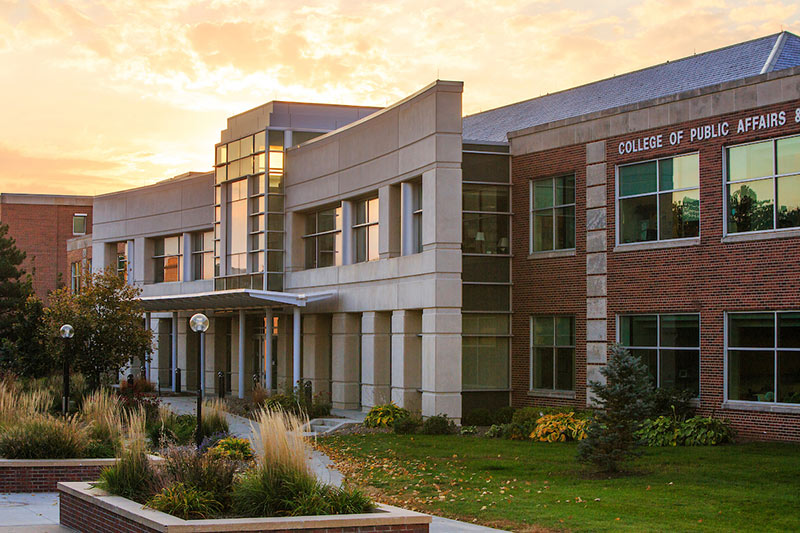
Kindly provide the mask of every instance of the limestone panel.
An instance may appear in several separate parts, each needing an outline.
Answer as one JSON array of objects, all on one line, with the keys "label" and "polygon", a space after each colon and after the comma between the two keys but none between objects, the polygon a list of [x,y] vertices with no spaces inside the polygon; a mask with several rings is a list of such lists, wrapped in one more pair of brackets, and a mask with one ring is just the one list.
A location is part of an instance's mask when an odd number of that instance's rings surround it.
[{"label": "limestone panel", "polygon": [[586,146],[586,160],[587,164],[598,163],[602,162],[606,160],[606,145],[605,141],[599,141],[595,142],[589,143]]}]

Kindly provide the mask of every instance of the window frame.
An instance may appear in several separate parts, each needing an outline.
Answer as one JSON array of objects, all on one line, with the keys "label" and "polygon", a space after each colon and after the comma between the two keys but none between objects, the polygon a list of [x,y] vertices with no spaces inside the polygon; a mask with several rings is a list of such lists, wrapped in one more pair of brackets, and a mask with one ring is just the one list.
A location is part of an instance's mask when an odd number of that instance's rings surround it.
[{"label": "window frame", "polygon": [[[800,175],[800,171],[787,174],[778,174],[777,142],[781,140],[800,136],[800,134],[795,133],[776,137],[769,137],[764,139],[722,146],[722,159],[723,171],[722,182],[723,216],[723,237],[731,236],[769,234],[776,232],[800,232],[800,226],[778,228],[778,178]],[[759,230],[733,232],[729,231],[729,200],[728,187],[731,183],[738,184],[768,179],[772,181],[773,204],[772,209],[772,228]],[[768,142],[772,145],[772,175],[745,179],[729,182],[729,171],[728,156],[730,148],[735,148]]]},{"label": "window frame", "polygon": [[[694,399],[698,399],[702,397],[702,378],[701,374],[702,362],[702,317],[700,312],[651,312],[649,313],[622,313],[617,315],[616,320],[616,338],[624,348],[631,350],[656,350],[656,388],[661,388],[661,350],[689,351],[698,351],[698,394]],[[661,341],[661,316],[696,316],[698,319],[698,347],[684,347],[662,346]],[[645,317],[647,316],[656,316],[656,321],[657,341],[655,346],[629,346],[622,344],[622,319],[625,317]]]},{"label": "window frame", "polygon": [[[153,241],[164,240],[175,237],[178,237],[178,250],[177,254],[166,254],[156,255],[154,250],[154,252],[150,259],[153,261],[153,283],[178,283],[184,281],[183,268],[183,244],[184,246],[182,233],[177,235],[169,235],[153,237]],[[155,260],[170,258],[173,257],[178,257],[177,278],[179,279],[172,281],[165,281],[167,280],[156,281],[156,274],[157,270],[155,266]],[[162,279],[163,277],[163,265],[162,267]]]},{"label": "window frame", "polygon": [[[700,198],[701,185],[700,172],[700,150],[695,150],[688,152],[619,164],[615,165],[615,246],[639,246],[648,244],[696,241],[702,237],[702,208]],[[665,239],[661,238],[661,227],[660,194],[665,193],[671,193],[687,191],[698,190],[698,236],[680,237]],[[634,241],[625,243],[621,242],[621,200],[641,197],[656,196],[656,231],[657,239],[653,240]],[[661,190],[660,171],[660,161],[678,158],[697,154],[698,160],[698,182],[697,187],[690,187]],[[656,166],[656,191],[620,197],[620,168],[647,163],[654,162]]]},{"label": "window frame", "polygon": [[[369,235],[371,226],[379,227],[380,219],[379,195],[372,195],[353,201],[353,223],[350,229],[352,237],[352,252],[354,264],[373,261],[380,259],[379,255],[370,260],[369,255],[370,239]],[[361,228],[366,228],[364,232],[365,238],[365,259],[359,260],[358,255],[357,230]],[[378,201],[377,207],[378,217],[374,222],[370,222],[370,214],[369,205],[374,199]],[[365,204],[365,222],[361,223],[356,223],[357,217],[357,211],[361,203]],[[380,238],[378,234],[377,238],[379,246]]]},{"label": "window frame", "polygon": [[[191,255],[191,272],[193,281],[202,280],[213,280],[215,276],[214,267],[214,230],[209,230],[205,231],[192,232],[192,243],[190,255]],[[204,260],[206,255],[212,257],[211,272],[207,274],[204,267]],[[205,249],[205,235],[211,233],[211,249]],[[195,250],[195,243],[197,238],[201,239],[203,243],[203,250]],[[204,273],[201,278],[196,277],[197,265],[198,260],[201,266],[200,270]]]},{"label": "window frame", "polygon": [[[72,235],[88,235],[88,213],[73,213],[72,218]],[[75,232],[75,221],[79,218],[83,219],[84,232]]]},{"label": "window frame", "polygon": [[[800,403],[791,403],[779,402],[777,396],[779,375],[778,355],[780,351],[800,352],[800,348],[778,347],[778,314],[800,313],[800,309],[783,309],[772,311],[768,310],[724,311],[724,318],[723,387],[723,405],[728,404],[739,406],[754,406],[765,410],[776,409],[782,411],[800,412]],[[748,351],[773,351],[773,395],[775,399],[773,401],[735,400],[729,398],[729,350]],[[729,340],[730,329],[729,324],[730,316],[739,314],[771,314],[773,318],[773,347],[731,347]]]},{"label": "window frame", "polygon": [[[571,395],[577,393],[577,363],[576,359],[577,347],[577,319],[576,315],[562,314],[530,314],[529,319],[529,392],[540,395]],[[540,388],[534,387],[534,353],[536,348],[553,348],[553,388]],[[572,349],[572,389],[561,389],[557,388],[557,381],[558,372],[556,350],[559,348],[568,348]],[[553,318],[553,345],[534,344],[534,324],[536,318]],[[558,340],[557,329],[557,318],[568,318],[572,319],[572,345],[561,345],[557,344]]]},{"label": "window frame", "polygon": [[422,180],[411,182],[412,194],[412,207],[411,211],[413,238],[413,253],[423,253],[422,235],[423,231],[423,191]]},{"label": "window frame", "polygon": [[[305,234],[302,236],[303,250],[306,251],[306,244],[308,239],[313,239],[315,244],[314,248],[315,250],[314,267],[308,267],[308,258],[305,257],[304,264],[305,270],[342,266],[342,249],[336,249],[336,241],[335,234],[342,234],[343,229],[342,210],[341,202],[332,206],[305,213],[306,217],[312,216],[315,217],[315,232],[311,234]],[[320,249],[319,244],[319,238],[327,235],[334,235],[334,263],[325,267],[319,266]],[[319,225],[319,213],[334,210],[335,216],[339,218],[338,223],[334,221],[334,230],[318,231]],[[337,260],[337,253],[338,255],[338,263]]]},{"label": "window frame", "polygon": [[[529,207],[528,211],[529,217],[529,255],[542,254],[546,254],[556,252],[567,252],[576,250],[577,234],[577,182],[576,173],[572,172],[550,176],[545,176],[534,178],[529,180]],[[549,250],[534,250],[534,227],[535,213],[538,211],[545,211],[547,210],[552,211],[553,227],[553,248]],[[566,207],[573,207],[573,246],[569,248],[555,248],[556,238],[555,210],[565,208]],[[538,209],[534,207],[534,183],[538,181],[544,181],[551,180],[552,184],[554,202],[552,206]],[[573,177],[573,202],[570,204],[555,204],[555,184],[557,179],[569,177]]]}]

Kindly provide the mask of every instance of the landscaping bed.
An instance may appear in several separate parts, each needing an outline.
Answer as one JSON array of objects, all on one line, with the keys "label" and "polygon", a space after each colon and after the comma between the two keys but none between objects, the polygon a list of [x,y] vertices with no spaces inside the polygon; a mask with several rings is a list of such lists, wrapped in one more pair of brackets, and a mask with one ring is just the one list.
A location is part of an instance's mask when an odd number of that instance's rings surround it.
[{"label": "landscaping bed", "polygon": [[110,533],[141,532],[209,532],[224,531],[247,532],[274,531],[299,531],[319,533],[335,531],[339,533],[358,533],[390,531],[394,533],[427,533],[431,517],[422,514],[385,505],[378,505],[373,513],[325,516],[304,516],[261,518],[241,518],[186,520],[158,511],[143,507],[138,503],[121,497],[111,496],[87,483],[58,483],[61,525],[81,531]]}]

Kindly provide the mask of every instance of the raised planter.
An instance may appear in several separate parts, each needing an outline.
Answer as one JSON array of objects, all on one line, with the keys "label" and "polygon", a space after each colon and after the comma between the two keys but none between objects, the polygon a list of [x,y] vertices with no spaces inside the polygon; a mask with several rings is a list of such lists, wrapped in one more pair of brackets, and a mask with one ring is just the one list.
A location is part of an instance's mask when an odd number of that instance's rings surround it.
[{"label": "raised planter", "polygon": [[[116,463],[117,458],[85,459],[0,459],[0,493],[27,492],[56,492],[58,482],[91,481],[97,480],[102,470]],[[158,457],[150,456],[150,461],[161,461]]]},{"label": "raised planter", "polygon": [[431,516],[386,505],[378,504],[376,512],[365,514],[293,517],[186,520],[144,507],[140,504],[124,498],[110,495],[84,482],[58,483],[61,525],[86,533],[165,532],[173,533],[204,532],[238,532],[297,531],[321,533],[364,533],[371,532],[416,533],[428,533]]}]

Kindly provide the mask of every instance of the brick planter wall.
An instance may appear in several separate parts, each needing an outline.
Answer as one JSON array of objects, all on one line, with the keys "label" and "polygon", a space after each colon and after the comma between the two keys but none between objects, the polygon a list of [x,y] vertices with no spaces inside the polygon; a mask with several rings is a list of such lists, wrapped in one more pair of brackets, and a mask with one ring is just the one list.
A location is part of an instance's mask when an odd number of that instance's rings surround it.
[{"label": "brick planter wall", "polygon": [[217,519],[211,520],[185,520],[157,511],[145,508],[139,504],[121,497],[111,496],[97,489],[91,489],[88,483],[58,483],[61,525],[86,533],[134,533],[165,532],[170,533],[223,531],[248,533],[301,531],[311,533],[428,533],[431,520],[430,516],[380,504],[378,512],[368,514],[302,517]]},{"label": "brick planter wall", "polygon": [[0,459],[0,492],[56,492],[58,481],[96,481],[103,469],[116,463],[116,459],[101,459],[79,460],[74,459],[54,460],[14,460]]}]

